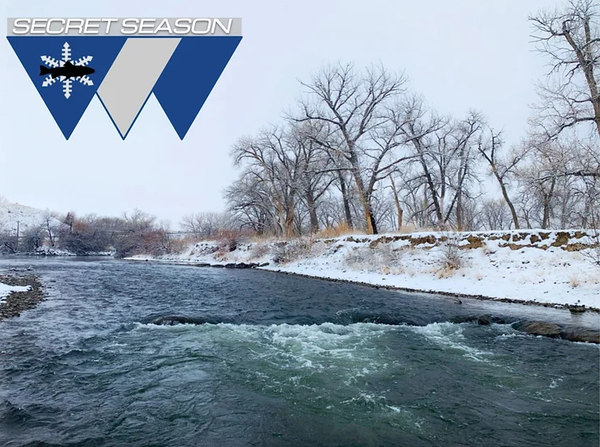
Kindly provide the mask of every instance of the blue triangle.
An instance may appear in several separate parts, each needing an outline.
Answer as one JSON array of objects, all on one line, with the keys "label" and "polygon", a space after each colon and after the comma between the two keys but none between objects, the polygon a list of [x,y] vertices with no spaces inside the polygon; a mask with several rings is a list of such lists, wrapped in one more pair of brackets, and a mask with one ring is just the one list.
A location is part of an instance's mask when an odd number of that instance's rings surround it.
[{"label": "blue triangle", "polygon": [[210,37],[184,37],[181,41],[155,85],[153,90],[154,94],[182,141],[196,117],[240,42],[243,37],[225,36],[212,36]]},{"label": "blue triangle", "polygon": [[[125,42],[127,37],[99,37],[45,36],[41,37],[27,36],[11,36],[7,38],[50,112],[67,140],[71,135],[101,83]],[[41,56],[49,56],[61,61],[63,55],[62,51],[65,42],[69,43],[71,55],[69,59],[73,62],[84,56],[93,56],[88,66],[96,71],[88,76],[93,82],[93,86],[88,86],[81,83],[76,79],[72,79],[72,91],[68,100],[64,95],[63,86],[58,77],[53,84],[45,87],[42,84],[47,75],[40,75],[40,65],[47,65],[42,61]]]}]

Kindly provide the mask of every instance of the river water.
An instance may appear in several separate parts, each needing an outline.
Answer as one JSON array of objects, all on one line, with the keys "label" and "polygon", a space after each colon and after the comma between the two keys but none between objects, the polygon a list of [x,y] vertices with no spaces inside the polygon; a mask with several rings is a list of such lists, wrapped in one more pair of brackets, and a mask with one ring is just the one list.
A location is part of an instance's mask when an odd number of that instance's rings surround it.
[{"label": "river water", "polygon": [[[570,321],[570,312],[513,305],[455,300],[323,281],[254,270],[229,270],[107,260],[17,259],[0,259],[0,269],[31,267],[47,285],[48,300],[17,318],[0,321],[0,446],[506,446],[599,446],[599,346],[520,334],[507,324],[450,323],[456,317],[490,313],[512,322],[521,318]],[[162,326],[147,323],[168,315],[185,316],[206,324]],[[598,327],[598,314],[580,317],[576,323]]]}]

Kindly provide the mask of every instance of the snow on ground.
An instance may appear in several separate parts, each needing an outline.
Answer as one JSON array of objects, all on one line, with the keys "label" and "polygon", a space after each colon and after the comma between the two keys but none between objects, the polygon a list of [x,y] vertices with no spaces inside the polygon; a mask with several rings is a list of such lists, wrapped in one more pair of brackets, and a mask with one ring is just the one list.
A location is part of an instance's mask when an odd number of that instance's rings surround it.
[{"label": "snow on ground", "polygon": [[600,308],[600,266],[593,263],[586,255],[597,252],[591,247],[597,240],[581,230],[548,231],[544,230],[455,233],[414,233],[407,235],[359,235],[317,240],[294,240],[286,242],[260,241],[239,245],[231,253],[222,242],[205,242],[194,244],[180,255],[163,256],[159,260],[183,263],[270,263],[262,269],[301,274],[316,277],[351,281],[431,292],[442,292],[548,303]]},{"label": "snow on ground", "polygon": [[11,286],[1,283],[0,284],[0,303],[1,303],[13,292],[24,292],[30,290],[30,286]]}]

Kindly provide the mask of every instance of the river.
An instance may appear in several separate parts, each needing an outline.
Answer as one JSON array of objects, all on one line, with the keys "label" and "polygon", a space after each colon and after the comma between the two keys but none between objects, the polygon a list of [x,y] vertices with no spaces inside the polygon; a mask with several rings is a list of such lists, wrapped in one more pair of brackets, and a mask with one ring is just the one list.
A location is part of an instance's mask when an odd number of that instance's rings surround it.
[{"label": "river", "polygon": [[[504,324],[451,323],[458,317],[493,313],[509,323],[522,318],[564,321],[577,317],[580,324],[598,327],[598,314],[571,316],[568,311],[515,305],[452,299],[336,283],[255,270],[233,270],[107,260],[0,258],[0,270],[28,268],[40,275],[49,297],[36,308],[0,323],[0,446],[486,446],[599,446],[599,346],[525,335]],[[148,322],[169,315],[184,316],[205,324],[157,325]]]}]

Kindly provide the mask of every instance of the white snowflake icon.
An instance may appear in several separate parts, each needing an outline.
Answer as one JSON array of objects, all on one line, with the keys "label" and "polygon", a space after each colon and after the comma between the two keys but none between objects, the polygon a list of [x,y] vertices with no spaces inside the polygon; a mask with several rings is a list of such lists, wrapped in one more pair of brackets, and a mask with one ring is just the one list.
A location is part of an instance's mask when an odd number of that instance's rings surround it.
[{"label": "white snowflake icon", "polygon": [[72,60],[70,45],[66,41],[63,46],[61,59],[56,59],[50,56],[40,56],[45,66],[50,69],[43,71],[39,74],[44,74],[49,73],[44,79],[42,83],[42,87],[48,87],[54,84],[58,81],[62,82],[64,96],[68,99],[71,96],[73,88],[72,84],[74,79],[86,86],[94,86],[93,81],[85,74],[78,76],[73,76],[69,77],[60,75],[52,74],[51,70],[59,68],[70,64],[76,67],[86,67],[92,60],[94,56],[84,56],[76,60]]}]

